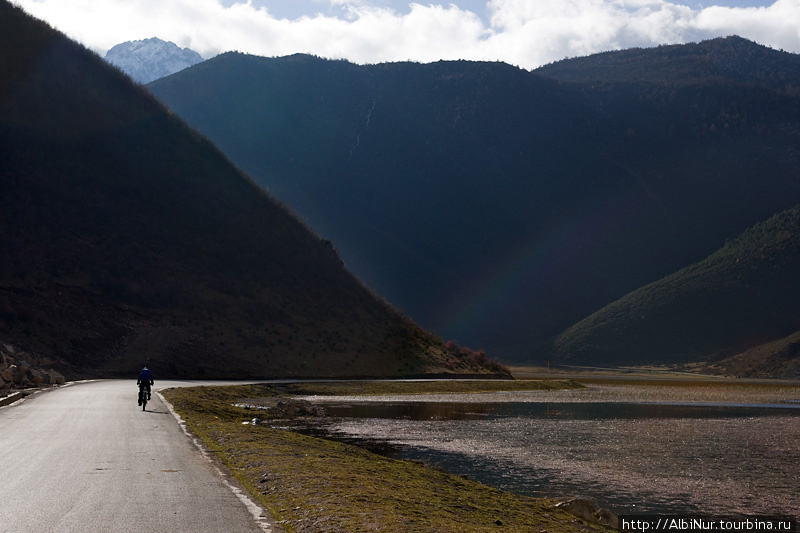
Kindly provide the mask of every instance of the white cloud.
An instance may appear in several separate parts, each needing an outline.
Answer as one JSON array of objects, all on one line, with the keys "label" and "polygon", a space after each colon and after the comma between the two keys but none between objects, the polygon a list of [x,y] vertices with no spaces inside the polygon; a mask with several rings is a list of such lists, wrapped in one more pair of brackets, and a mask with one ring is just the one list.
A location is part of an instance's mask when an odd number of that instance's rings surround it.
[{"label": "white cloud", "polygon": [[503,60],[529,69],[559,59],[615,49],[687,42],[735,34],[775,47],[800,53],[800,0],[778,0],[768,7],[736,8],[711,7],[699,10],[665,0],[491,0],[486,3],[487,24],[474,12],[453,5],[410,3],[402,13],[380,0],[327,0],[328,12],[282,20],[250,1],[224,5],[218,0],[16,0],[19,5],[100,53],[120,42],[156,36],[196,50],[206,58],[230,49],[266,56],[276,56],[302,52],[366,63],[412,59],[424,62],[445,59]]},{"label": "white cloud", "polygon": [[691,24],[691,19],[695,14],[690,8],[662,1],[632,0],[607,1],[601,0],[565,0],[551,3],[529,2],[522,0],[491,0],[490,5],[492,24],[505,49],[514,51],[512,62],[528,66],[568,57],[581,56],[607,50],[681,42],[685,41],[686,30]]},{"label": "white cloud", "polygon": [[778,0],[769,7],[760,7],[733,9],[722,7],[714,7],[706,9],[699,13],[695,23],[697,30],[705,34],[737,34],[776,48],[782,48],[789,51],[800,52],[800,0]]}]

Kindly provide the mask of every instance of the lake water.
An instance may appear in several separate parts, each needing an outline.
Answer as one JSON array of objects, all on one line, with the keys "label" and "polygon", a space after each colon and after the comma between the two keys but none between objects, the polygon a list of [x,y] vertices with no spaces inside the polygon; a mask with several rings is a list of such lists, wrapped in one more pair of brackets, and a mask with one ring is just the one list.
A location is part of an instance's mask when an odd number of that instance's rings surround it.
[{"label": "lake water", "polygon": [[324,404],[329,417],[317,423],[313,430],[334,438],[357,443],[393,457],[419,460],[506,490],[529,495],[555,497],[578,495],[595,497],[601,505],[617,513],[691,513],[711,515],[766,514],[798,516],[800,508],[800,387],[677,385],[621,385],[605,384],[578,391],[396,396],[350,397],[306,397],[311,401]]}]

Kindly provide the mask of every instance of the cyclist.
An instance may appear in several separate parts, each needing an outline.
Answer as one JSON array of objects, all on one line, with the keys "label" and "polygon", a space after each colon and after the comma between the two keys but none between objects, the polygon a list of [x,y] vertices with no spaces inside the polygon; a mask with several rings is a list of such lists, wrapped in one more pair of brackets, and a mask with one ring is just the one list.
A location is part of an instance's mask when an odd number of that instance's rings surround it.
[{"label": "cyclist", "polygon": [[136,383],[139,387],[139,397],[138,404],[142,406],[142,397],[145,392],[147,396],[147,400],[150,400],[151,394],[151,388],[154,384],[150,370],[145,366],[140,373]]}]

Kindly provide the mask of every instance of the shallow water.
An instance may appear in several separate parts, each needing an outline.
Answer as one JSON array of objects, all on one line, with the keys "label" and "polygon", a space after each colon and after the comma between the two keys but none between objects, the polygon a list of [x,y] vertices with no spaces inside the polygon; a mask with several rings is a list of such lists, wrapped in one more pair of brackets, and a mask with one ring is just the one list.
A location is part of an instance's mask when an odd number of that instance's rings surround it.
[{"label": "shallow water", "polygon": [[507,490],[537,496],[589,495],[617,513],[702,513],[710,515],[798,514],[800,507],[800,387],[732,387],[591,385],[589,390],[544,392],[380,397],[309,397],[305,399],[326,404],[330,417],[316,427],[332,436],[369,445],[395,457],[419,459]]}]

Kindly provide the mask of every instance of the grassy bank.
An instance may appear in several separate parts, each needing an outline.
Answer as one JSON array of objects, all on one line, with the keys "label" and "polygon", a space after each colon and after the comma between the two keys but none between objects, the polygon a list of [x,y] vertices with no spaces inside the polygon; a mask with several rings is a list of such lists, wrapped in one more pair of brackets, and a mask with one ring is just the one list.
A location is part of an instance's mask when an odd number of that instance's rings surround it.
[{"label": "grassy bank", "polygon": [[[377,531],[386,532],[494,532],[499,531],[564,533],[586,531],[604,531],[601,527],[586,524],[572,515],[555,508],[553,501],[529,498],[505,492],[413,462],[388,459],[354,446],[310,437],[264,425],[254,426],[241,423],[252,418],[253,412],[232,405],[244,399],[262,398],[268,401],[296,394],[357,394],[356,390],[393,394],[411,392],[410,385],[418,392],[463,392],[469,382],[404,383],[373,382],[361,383],[283,385],[278,388],[264,385],[182,388],[162,392],[192,429],[220,458],[249,491],[292,533]],[[562,383],[555,388],[580,387],[574,383]],[[268,418],[268,411],[259,411],[259,418]],[[484,391],[473,383],[470,392]],[[538,386],[528,381],[526,391]],[[506,381],[509,387],[521,386]]]}]

